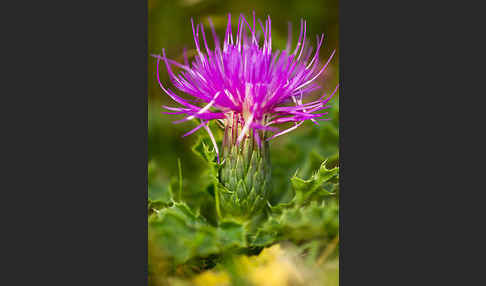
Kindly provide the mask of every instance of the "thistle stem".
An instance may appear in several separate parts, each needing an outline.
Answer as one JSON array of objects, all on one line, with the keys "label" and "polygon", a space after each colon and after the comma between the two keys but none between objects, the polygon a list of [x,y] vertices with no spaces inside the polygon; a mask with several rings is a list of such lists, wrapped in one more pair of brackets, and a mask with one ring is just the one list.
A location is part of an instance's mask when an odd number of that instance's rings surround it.
[{"label": "thistle stem", "polygon": [[178,160],[178,170],[179,182],[178,199],[180,201],[182,201],[182,174],[181,161],[179,157]]},{"label": "thistle stem", "polygon": [[220,207],[219,190],[217,182],[214,184],[215,190],[215,198],[216,210],[218,218],[219,219],[223,218],[222,217]]}]

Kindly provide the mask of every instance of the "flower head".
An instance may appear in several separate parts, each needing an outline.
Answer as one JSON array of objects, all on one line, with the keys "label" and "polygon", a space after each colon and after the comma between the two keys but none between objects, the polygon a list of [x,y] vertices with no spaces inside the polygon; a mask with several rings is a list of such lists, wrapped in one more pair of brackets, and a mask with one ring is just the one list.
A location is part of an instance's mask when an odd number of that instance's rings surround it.
[{"label": "flower head", "polygon": [[[307,119],[317,124],[317,120],[327,120],[322,118],[327,112],[315,113],[331,107],[326,105],[335,93],[338,87],[328,96],[324,95],[313,101],[303,103],[303,98],[311,92],[320,88],[314,81],[324,72],[335,53],[335,50],[322,66],[317,58],[325,35],[317,36],[317,47],[314,53],[306,38],[306,22],[302,20],[299,39],[295,48],[291,48],[291,31],[289,25],[289,36],[286,49],[281,51],[272,51],[271,19],[269,15],[263,24],[260,19],[256,20],[254,11],[251,24],[240,14],[236,34],[232,33],[231,14],[228,14],[228,23],[222,48],[211,20],[209,22],[214,40],[214,49],[209,48],[203,25],[198,23],[195,27],[191,18],[193,34],[197,53],[191,64],[184,50],[185,63],[182,64],[167,58],[163,48],[162,55],[154,55],[157,59],[157,78],[160,86],[180,107],[162,106],[171,114],[185,114],[184,118],[173,123],[178,123],[194,119],[200,120],[200,124],[183,136],[190,135],[202,127],[209,133],[219,160],[219,151],[213,135],[208,126],[209,121],[216,120],[232,130],[233,142],[239,144],[246,138],[252,137],[259,147],[263,140],[267,141],[296,129]],[[188,99],[179,96],[170,89],[162,85],[159,74],[161,60],[164,62],[173,85],[183,93],[193,97]],[[279,130],[274,126],[292,121],[293,126],[284,130]],[[179,67],[182,71],[175,75],[171,66]]]}]

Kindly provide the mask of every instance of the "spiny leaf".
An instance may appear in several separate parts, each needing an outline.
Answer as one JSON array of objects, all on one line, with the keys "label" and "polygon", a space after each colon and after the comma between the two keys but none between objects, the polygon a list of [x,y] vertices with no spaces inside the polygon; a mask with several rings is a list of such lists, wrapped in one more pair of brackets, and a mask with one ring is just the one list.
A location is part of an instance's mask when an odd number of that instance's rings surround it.
[{"label": "spiny leaf", "polygon": [[[324,183],[329,182],[334,179],[336,181],[339,175],[339,167],[335,167],[327,170],[326,163],[328,161],[324,161],[319,169],[310,179],[306,180],[300,178],[295,175],[291,179],[291,183],[293,188],[295,192],[295,196],[293,200],[294,204],[300,205],[304,204],[318,189],[322,187]],[[325,195],[331,193],[327,191],[322,192],[323,190],[321,189],[321,193]]]},{"label": "spiny leaf", "polygon": [[199,156],[204,160],[209,162],[213,162],[216,158],[216,153],[212,150],[211,149],[210,145],[206,143],[203,136],[200,136],[195,144],[192,148],[193,152]]},{"label": "spiny leaf", "polygon": [[246,238],[246,232],[243,224],[233,221],[227,221],[223,222],[217,227],[210,224],[201,216],[192,211],[187,204],[175,202],[173,206],[161,210],[155,215],[149,217],[149,239],[156,242],[155,244],[162,248],[161,250],[167,257],[172,259],[176,265],[184,263],[195,258],[202,258],[214,254],[219,254],[230,249],[235,249],[247,247]]},{"label": "spiny leaf", "polygon": [[330,200],[327,202],[322,202],[319,204],[314,201],[308,205],[303,207],[298,205],[282,210],[281,214],[271,216],[262,226],[252,240],[252,245],[261,246],[266,246],[277,241],[286,240],[290,240],[296,242],[304,241],[314,239],[328,239],[336,236],[339,230],[339,208],[336,200]]}]

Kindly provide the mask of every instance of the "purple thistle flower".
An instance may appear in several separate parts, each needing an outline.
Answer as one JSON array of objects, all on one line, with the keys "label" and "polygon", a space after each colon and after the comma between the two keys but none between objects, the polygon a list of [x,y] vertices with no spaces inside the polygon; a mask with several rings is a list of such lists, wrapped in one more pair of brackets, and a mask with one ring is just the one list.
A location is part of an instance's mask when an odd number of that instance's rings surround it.
[{"label": "purple thistle flower", "polygon": [[[182,107],[162,106],[168,110],[167,114],[184,114],[186,118],[173,122],[178,123],[198,118],[202,123],[182,136],[188,136],[202,127],[208,132],[219,160],[219,151],[214,137],[208,125],[209,121],[216,120],[231,128],[235,143],[239,145],[244,138],[252,137],[261,148],[261,140],[267,141],[296,129],[306,120],[310,120],[316,124],[328,112],[316,113],[330,107],[328,103],[337,90],[338,85],[329,96],[324,95],[314,101],[303,103],[303,98],[311,92],[320,88],[314,81],[324,72],[335,53],[335,49],[325,64],[321,65],[317,59],[325,35],[317,36],[317,47],[315,53],[306,40],[306,22],[301,19],[301,29],[299,39],[295,49],[291,49],[291,31],[289,23],[289,35],[286,49],[282,51],[272,51],[271,21],[269,15],[263,24],[259,18],[257,27],[254,11],[252,25],[240,14],[236,35],[232,35],[231,14],[228,14],[228,23],[222,48],[210,18],[209,22],[214,40],[214,50],[209,49],[203,25],[199,24],[194,27],[194,22],[191,20],[197,55],[190,65],[184,49],[184,64],[168,59],[163,48],[162,55],[154,55],[157,59],[157,79],[161,88]],[[195,98],[187,100],[177,95],[170,89],[162,85],[159,75],[161,59],[164,62],[173,85],[182,92]],[[293,126],[281,131],[274,126],[292,121]],[[172,64],[182,70],[177,76],[172,69]],[[263,41],[260,45],[260,34],[263,33]],[[204,47],[201,46],[201,34]],[[271,131],[274,135],[268,136]]]}]

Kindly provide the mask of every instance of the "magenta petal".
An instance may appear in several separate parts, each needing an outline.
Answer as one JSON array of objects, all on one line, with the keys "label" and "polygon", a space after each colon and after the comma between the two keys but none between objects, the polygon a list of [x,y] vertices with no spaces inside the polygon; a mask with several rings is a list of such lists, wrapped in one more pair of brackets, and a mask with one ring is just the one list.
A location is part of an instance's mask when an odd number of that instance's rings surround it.
[{"label": "magenta petal", "polygon": [[[227,125],[231,122],[238,125],[240,132],[237,138],[237,143],[250,134],[255,134],[255,140],[268,140],[297,129],[305,120],[310,120],[316,125],[326,113],[316,113],[329,107],[328,103],[338,90],[339,84],[329,96],[325,94],[316,100],[303,103],[305,98],[321,87],[315,82],[328,67],[335,54],[335,49],[322,67],[319,60],[319,53],[323,46],[324,35],[316,36],[316,47],[315,52],[307,36],[307,23],[302,18],[299,37],[296,45],[292,47],[291,26],[289,22],[289,34],[285,51],[272,50],[272,24],[269,16],[262,20],[258,19],[253,11],[252,17],[247,20],[243,14],[239,15],[234,35],[231,23],[231,14],[226,15],[228,20],[222,44],[220,41],[210,18],[209,25],[214,41],[214,49],[210,49],[203,24],[196,24],[191,18],[191,24],[196,54],[190,63],[186,49],[182,52],[184,63],[179,63],[166,57],[164,48],[161,55],[151,55],[157,59],[157,80],[162,90],[173,100],[183,107],[162,106],[169,111],[163,111],[164,114],[184,114],[185,118],[173,122],[179,123],[194,119],[200,119],[202,123],[182,136],[186,137],[204,126],[212,140],[219,159],[219,155],[213,134],[208,126],[210,120],[216,120]],[[171,83],[181,94],[190,95],[192,100],[178,95],[162,84],[160,77],[160,60],[164,61]],[[294,126],[282,131],[269,125],[294,122]],[[268,138],[259,138],[268,131],[279,132]],[[173,65],[178,69],[178,73],[172,69]],[[261,133],[251,132],[259,129]],[[200,33],[202,36],[202,50]]]}]

